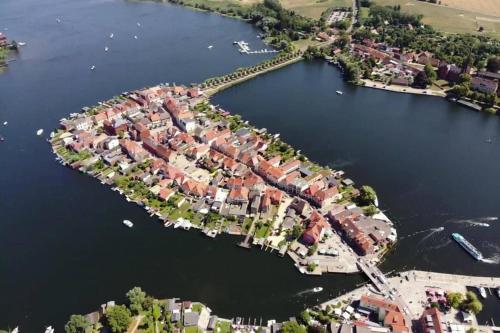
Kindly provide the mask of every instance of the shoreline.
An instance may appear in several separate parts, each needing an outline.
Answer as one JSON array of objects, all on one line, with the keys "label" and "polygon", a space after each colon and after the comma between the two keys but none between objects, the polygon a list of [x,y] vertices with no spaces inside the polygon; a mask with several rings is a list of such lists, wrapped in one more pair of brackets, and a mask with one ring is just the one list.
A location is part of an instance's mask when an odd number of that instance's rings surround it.
[{"label": "shoreline", "polygon": [[[286,190],[281,191],[282,188],[280,183],[275,183],[266,178],[265,174],[260,174],[260,169],[254,165],[248,169],[261,175],[266,182],[266,188],[275,189],[270,191],[278,191],[283,197],[276,205],[271,215],[260,212],[258,214],[248,215],[248,210],[243,224],[243,216],[240,216],[239,223],[231,222],[235,213],[230,213],[232,204],[224,201],[220,209],[221,218],[217,220],[217,224],[201,222],[208,215],[202,215],[196,211],[187,215],[179,212],[187,209],[194,210],[194,208],[200,201],[198,196],[191,194],[185,192],[185,189],[181,190],[183,182],[178,180],[171,180],[173,187],[164,188],[169,192],[173,192],[180,202],[170,209],[166,210],[169,204],[165,206],[166,200],[156,199],[152,201],[152,197],[134,193],[130,191],[130,184],[128,187],[120,185],[119,180],[129,175],[128,171],[124,171],[117,166],[109,165],[103,162],[108,151],[98,147],[96,143],[89,143],[95,141],[81,141],[80,135],[88,136],[97,140],[96,130],[101,133],[99,137],[105,136],[108,143],[111,140],[117,140],[116,137],[104,135],[102,127],[96,123],[95,117],[96,113],[99,108],[109,110],[113,108],[113,105],[117,105],[115,101],[108,101],[93,109],[83,108],[88,111],[85,113],[72,114],[69,119],[62,118],[61,126],[66,127],[66,130],[60,130],[55,134],[51,134],[51,138],[50,142],[57,161],[62,164],[98,179],[102,184],[109,185],[113,191],[117,191],[129,202],[133,202],[143,207],[151,217],[156,216],[166,226],[174,225],[174,229],[178,227],[188,230],[191,228],[197,229],[201,229],[204,234],[212,238],[223,232],[234,235],[247,236],[245,242],[246,244],[251,237],[252,240],[251,245],[243,247],[258,246],[266,250],[270,248],[272,253],[275,249],[282,256],[288,254],[295,263],[295,265],[301,273],[306,274],[321,275],[323,273],[356,273],[360,271],[356,264],[358,256],[354,253],[352,245],[348,246],[344,241],[344,237],[338,231],[333,229],[333,223],[328,216],[330,222],[326,222],[327,216],[330,212],[329,208],[322,209],[320,215],[324,218],[327,225],[322,233],[328,229],[328,249],[332,248],[339,252],[333,256],[323,254],[315,254],[316,248],[311,254],[307,254],[309,245],[297,242],[298,239],[291,239],[282,231],[281,226],[284,220],[285,214],[285,210],[289,210],[292,202],[303,196],[302,194],[292,193]],[[229,113],[210,104],[210,96],[217,92],[220,87],[210,93],[206,90],[199,90],[200,96],[197,100],[197,106],[205,103],[204,111],[196,111],[196,107],[192,106],[189,109],[198,117],[204,117],[220,119],[230,122],[234,122],[234,117]],[[235,118],[238,119],[236,123],[238,128],[243,128],[250,131],[259,140],[264,140],[264,147],[272,146],[278,144],[281,146],[285,145],[294,153],[288,162],[284,160],[282,165],[293,161],[298,162],[300,156],[294,151],[292,147],[278,139],[276,135],[269,134],[265,131],[263,132],[244,121],[239,118]],[[181,153],[177,151],[179,158],[165,160],[155,157],[154,153],[148,154],[145,161],[153,161],[153,163],[161,163],[178,167],[182,164],[187,168],[193,168]],[[143,163],[139,164],[129,160],[134,158],[121,142],[119,151],[115,149],[110,152],[120,153],[124,162],[131,165],[137,170],[137,165],[144,170],[144,168],[151,168]],[[151,88],[124,94],[120,97],[122,101],[133,101],[133,96],[141,95],[144,92],[164,89],[169,91],[175,89],[181,89],[181,87],[157,86]],[[321,179],[321,173],[330,174],[337,172],[343,176],[343,170],[335,171],[328,168],[324,168],[316,165],[306,158],[298,164],[305,168],[314,168],[318,169],[317,174]],[[373,217],[374,221],[388,230],[394,230],[392,222],[382,213],[380,212]],[[257,236],[263,232],[258,233],[253,227],[257,220],[262,221],[256,224],[266,223],[270,217],[274,222],[267,229],[262,236]],[[366,256],[367,260],[375,262],[379,262],[386,252],[385,247],[381,251],[375,248],[374,252]],[[342,201],[344,205],[353,207],[361,211],[361,209],[354,204],[351,197],[347,196]],[[79,130],[68,130],[72,124],[86,122],[85,129]],[[127,138],[134,133],[132,128],[135,128],[135,124],[129,123],[126,136],[119,136]],[[332,207],[341,206],[336,195],[335,199],[331,199],[327,207]],[[297,218],[296,223],[303,224],[304,228],[308,226],[307,214],[306,217]],[[130,144],[140,145],[144,145],[144,140],[135,138],[136,141],[130,141]],[[153,192],[158,194],[159,188],[155,190],[153,184],[146,187],[151,187],[147,193]],[[266,147],[258,156],[263,160],[263,156],[269,154]],[[261,74],[261,72],[248,76],[239,80],[245,80]],[[311,203],[310,211],[308,214],[316,212],[316,207]],[[192,169],[192,172],[203,174],[202,169]],[[209,150],[222,151],[212,144]],[[291,64],[303,58],[299,57],[291,60]],[[281,158],[281,153],[273,153],[276,158]],[[123,114],[123,119],[130,119],[130,115]],[[175,123],[179,122],[175,118],[175,114],[171,113]],[[231,85],[241,82],[237,80],[228,84]],[[102,164],[97,170],[95,167],[98,162]],[[341,175],[337,181],[340,185],[340,180],[345,179]],[[288,65],[290,63],[286,62],[277,67]],[[189,136],[188,131],[185,130],[181,132]],[[324,249],[326,245],[317,244]],[[310,197],[305,197],[306,201],[310,201]],[[166,105],[161,98],[161,105]],[[395,235],[392,243],[396,242]],[[230,131],[231,135],[235,135],[233,131]],[[227,206],[229,210],[222,210]],[[151,131],[156,131],[159,129],[155,128]],[[158,106],[160,111],[163,106]],[[116,119],[122,119],[120,115]],[[182,220],[188,220],[187,224]],[[200,147],[203,146],[203,140],[202,141]],[[150,175],[155,177],[156,173]],[[186,207],[181,209],[181,205]],[[208,174],[202,177],[208,177]],[[141,186],[145,184],[140,182]],[[301,238],[303,234],[299,234]],[[196,88],[191,88],[191,91]],[[93,115],[89,112],[94,112]],[[104,113],[102,110],[100,114]],[[205,178],[208,180],[212,178]],[[313,268],[310,269],[311,264]],[[189,179],[188,175],[185,176]]]},{"label": "shoreline", "polygon": [[358,86],[364,87],[383,90],[393,92],[422,95],[429,96],[443,97],[444,98],[446,97],[446,93],[429,89],[421,89],[415,88],[408,86],[388,85],[378,82],[366,79],[360,79],[364,84]]}]

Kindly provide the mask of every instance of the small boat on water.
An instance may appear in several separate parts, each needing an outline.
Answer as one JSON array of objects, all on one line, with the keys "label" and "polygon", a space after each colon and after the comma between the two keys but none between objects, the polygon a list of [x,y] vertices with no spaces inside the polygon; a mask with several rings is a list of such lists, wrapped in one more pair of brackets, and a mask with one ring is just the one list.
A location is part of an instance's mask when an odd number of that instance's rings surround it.
[{"label": "small boat on water", "polygon": [[38,136],[42,135],[44,130],[42,129],[38,129],[36,133],[37,137]]},{"label": "small boat on water", "polygon": [[478,290],[480,294],[483,299],[486,299],[487,297],[486,289],[483,287],[478,287]]},{"label": "small boat on water", "polygon": [[138,36],[136,35],[134,35],[134,39],[138,39]]},{"label": "small boat on water", "polygon": [[110,49],[106,46],[104,50],[106,51],[104,52],[106,52]]},{"label": "small boat on water", "polygon": [[9,123],[6,121],[4,121],[3,124],[5,126]]},{"label": "small boat on water", "polygon": [[18,42],[17,45],[20,46],[25,46],[26,44],[26,42]]},{"label": "small boat on water", "polygon": [[4,138],[1,134],[0,136],[0,142],[3,142],[4,140]]},{"label": "small boat on water", "polygon": [[343,92],[339,90],[336,90],[336,93],[339,95],[343,95]]},{"label": "small boat on water", "polygon": [[209,45],[208,48],[208,49],[212,49],[213,47],[213,45]]},{"label": "small boat on water", "polygon": [[92,65],[90,69],[93,70],[95,70],[95,65]]},{"label": "small boat on water", "polygon": [[60,18],[56,18],[56,22],[59,23],[61,22],[61,19]]},{"label": "small boat on water", "polygon": [[123,224],[130,228],[134,227],[133,226],[133,223],[129,220],[123,220]]},{"label": "small boat on water", "polygon": [[497,297],[499,297],[500,299],[500,287],[497,287],[496,289]]},{"label": "small boat on water", "polygon": [[137,26],[140,27],[141,25],[141,23],[139,22],[137,22]]},{"label": "small boat on water", "polygon": [[111,39],[114,37],[114,33],[112,33],[109,35],[109,39],[110,37]]},{"label": "small boat on water", "polygon": [[323,288],[321,287],[315,287],[314,289],[313,287],[313,292],[317,293],[323,291]]},{"label": "small boat on water", "polygon": [[19,333],[19,329],[20,328],[16,327],[10,332],[13,333]]},{"label": "small boat on water", "polygon": [[52,326],[47,326],[49,327],[46,327],[45,333],[54,333],[55,330],[54,329]]},{"label": "small boat on water", "polygon": [[168,227],[167,228],[171,226],[171,224],[172,226],[174,222],[172,221],[168,221],[164,223],[164,227]]}]

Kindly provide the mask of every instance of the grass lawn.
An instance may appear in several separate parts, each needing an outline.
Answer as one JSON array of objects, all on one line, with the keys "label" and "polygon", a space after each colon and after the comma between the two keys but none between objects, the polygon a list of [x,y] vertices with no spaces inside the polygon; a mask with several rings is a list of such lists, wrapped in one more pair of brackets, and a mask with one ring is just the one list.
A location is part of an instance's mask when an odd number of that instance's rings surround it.
[{"label": "grass lawn", "polygon": [[181,207],[177,208],[174,209],[169,216],[171,220],[176,220],[180,217],[186,219],[191,220],[193,216],[193,212],[188,212],[191,206],[190,204],[186,202]]},{"label": "grass lawn", "polygon": [[216,330],[214,330],[218,333],[230,333],[231,331],[231,325],[229,321],[223,321],[219,320],[216,324]]},{"label": "grass lawn", "polygon": [[262,227],[256,228],[255,233],[255,238],[264,238],[268,235],[269,229],[271,227],[264,225],[260,226]]},{"label": "grass lawn", "polygon": [[200,303],[193,303],[192,306],[192,311],[194,312],[201,313],[201,311],[203,307],[204,306]]},{"label": "grass lawn", "polygon": [[199,331],[198,327],[196,326],[193,326],[189,327],[185,327],[184,329],[184,333],[198,333]]},{"label": "grass lawn", "polygon": [[476,33],[479,26],[485,28],[483,33],[500,39],[500,18],[496,16],[479,13],[468,10],[453,8],[446,6],[433,4],[415,0],[374,0],[375,3],[381,5],[400,5],[403,12],[414,14],[424,14],[423,23],[428,24],[443,32],[456,33]]},{"label": "grass lawn", "polygon": [[281,0],[282,5],[286,8],[292,10],[301,15],[307,17],[318,19],[320,18],[322,13],[328,9],[334,7],[352,7],[352,0]]}]

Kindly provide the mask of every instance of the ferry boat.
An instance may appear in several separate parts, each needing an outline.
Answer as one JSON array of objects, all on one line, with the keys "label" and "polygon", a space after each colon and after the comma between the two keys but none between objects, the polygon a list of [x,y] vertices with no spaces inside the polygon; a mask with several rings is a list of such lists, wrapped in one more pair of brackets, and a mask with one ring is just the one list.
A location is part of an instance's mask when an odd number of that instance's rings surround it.
[{"label": "ferry boat", "polygon": [[129,220],[123,220],[123,224],[130,228],[133,227],[133,223]]},{"label": "ferry boat", "polygon": [[336,93],[339,95],[343,95],[343,92],[339,90],[336,90]]},{"label": "ferry boat", "polygon": [[483,287],[479,287],[477,288],[482,298],[485,298],[483,299],[487,298],[487,294],[485,288]]},{"label": "ferry boat", "polygon": [[315,287],[314,289],[313,287],[313,292],[317,293],[322,291],[324,289],[321,287]]},{"label": "ferry boat", "polygon": [[452,238],[468,252],[471,256],[477,260],[481,260],[484,258],[483,257],[482,253],[463,237],[461,234],[457,233],[452,233]]}]

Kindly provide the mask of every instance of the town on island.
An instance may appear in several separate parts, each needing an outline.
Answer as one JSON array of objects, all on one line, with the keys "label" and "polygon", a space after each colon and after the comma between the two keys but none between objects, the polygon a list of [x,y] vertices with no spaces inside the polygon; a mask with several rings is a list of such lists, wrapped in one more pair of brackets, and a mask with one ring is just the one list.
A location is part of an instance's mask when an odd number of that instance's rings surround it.
[{"label": "town on island", "polygon": [[[241,236],[239,245],[244,248],[254,246],[291,257],[300,273],[310,274],[362,272],[367,278],[367,283],[348,293],[304,311],[284,322],[251,318],[218,319],[206,305],[176,299],[156,300],[137,288],[128,292],[128,304],[117,305],[112,301],[103,305],[100,310],[86,315],[72,315],[66,326],[66,332],[100,332],[104,327],[114,332],[263,332],[275,333],[330,332],[471,332],[477,329],[486,332],[494,332],[492,326],[480,326],[475,315],[483,309],[478,294],[485,299],[492,290],[500,296],[500,278],[462,276],[418,271],[402,272],[388,278],[376,265],[397,240],[397,233],[392,223],[379,209],[375,191],[369,186],[357,187],[341,170],[332,170],[316,164],[264,128],[255,128],[238,116],[210,103],[208,96],[213,88],[205,87],[162,84],[157,86],[126,93],[60,120],[60,128],[51,133],[49,141],[60,163],[90,175],[110,186],[130,201],[142,206],[166,227],[201,230],[207,237],[215,237],[222,232]],[[123,220],[126,226],[133,228],[133,221]],[[316,287],[310,293],[320,293],[322,288]],[[50,325],[47,332],[54,332]]]}]

